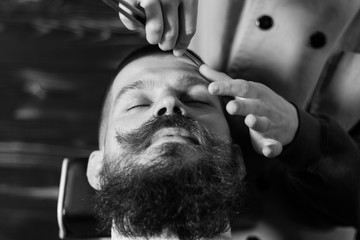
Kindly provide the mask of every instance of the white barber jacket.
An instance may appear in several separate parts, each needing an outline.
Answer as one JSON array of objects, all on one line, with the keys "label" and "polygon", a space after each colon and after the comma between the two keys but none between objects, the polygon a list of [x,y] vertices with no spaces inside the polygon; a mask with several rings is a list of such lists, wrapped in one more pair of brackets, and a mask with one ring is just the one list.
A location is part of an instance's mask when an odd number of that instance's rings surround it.
[{"label": "white barber jacket", "polygon": [[[226,72],[234,78],[240,78],[253,81],[262,82],[287,99],[302,108],[309,107],[310,101],[313,105],[312,110],[329,113],[334,117],[347,129],[351,128],[360,117],[360,110],[354,107],[360,104],[360,81],[357,76],[360,72],[360,56],[356,54],[347,52],[353,50],[354,44],[360,43],[360,13],[355,22],[353,21],[360,8],[360,1],[355,0],[230,0],[199,0],[199,12],[197,32],[189,48],[195,50],[207,64],[219,70]],[[332,79],[327,78],[327,82],[332,81],[328,89],[322,89],[328,96],[318,96],[315,102],[313,97],[315,89],[327,73],[326,65],[332,57],[340,51],[346,51],[345,55],[336,63],[338,72],[331,71]],[[328,104],[325,106],[319,106],[319,102]],[[344,38],[345,32],[347,37],[344,45]],[[330,102],[333,106],[329,107]]]},{"label": "white barber jacket", "polygon": [[[360,0],[199,0],[199,11],[197,32],[189,48],[198,53],[208,65],[218,70],[225,72],[234,78],[249,80],[263,83],[304,111],[329,115],[339,123],[345,132],[353,127],[360,120],[360,55],[353,51],[360,41],[360,12]],[[265,215],[269,215],[263,219],[255,217],[241,220],[239,224],[241,230],[233,233],[233,239],[290,240],[340,240],[354,239],[355,229],[351,227],[331,228],[312,228],[298,223],[295,219],[286,219],[286,212],[277,215],[277,209],[267,202],[266,197],[262,199],[260,194],[258,198]]]}]

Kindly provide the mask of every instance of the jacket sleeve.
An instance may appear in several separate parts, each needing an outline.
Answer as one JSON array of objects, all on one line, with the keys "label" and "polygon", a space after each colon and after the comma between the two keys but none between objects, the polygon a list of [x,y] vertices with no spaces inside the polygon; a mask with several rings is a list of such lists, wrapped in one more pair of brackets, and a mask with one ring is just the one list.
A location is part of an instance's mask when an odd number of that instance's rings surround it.
[{"label": "jacket sleeve", "polygon": [[291,194],[316,211],[325,218],[331,220],[334,224],[342,225],[357,226],[359,211],[358,207],[359,203],[360,177],[360,155],[359,148],[356,142],[357,136],[352,136],[348,133],[333,120],[325,116],[314,116],[298,108],[299,121],[299,129],[292,143],[284,147],[283,153],[279,157],[286,167],[286,174]]}]

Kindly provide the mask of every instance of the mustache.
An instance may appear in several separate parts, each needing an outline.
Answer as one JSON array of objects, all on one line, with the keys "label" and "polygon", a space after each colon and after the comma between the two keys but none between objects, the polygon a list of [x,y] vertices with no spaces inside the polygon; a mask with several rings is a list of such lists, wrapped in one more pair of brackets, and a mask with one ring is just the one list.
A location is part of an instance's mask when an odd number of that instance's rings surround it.
[{"label": "mustache", "polygon": [[[119,144],[125,147],[129,151],[133,152],[145,149],[150,146],[153,135],[157,132],[163,128],[168,128],[172,127],[184,129],[189,132],[196,137],[200,144],[207,142],[211,139],[211,133],[200,123],[191,117],[179,115],[165,115],[167,116],[156,117],[148,121],[139,128],[127,133],[116,132],[116,139]],[[210,143],[208,144],[214,145]]]}]

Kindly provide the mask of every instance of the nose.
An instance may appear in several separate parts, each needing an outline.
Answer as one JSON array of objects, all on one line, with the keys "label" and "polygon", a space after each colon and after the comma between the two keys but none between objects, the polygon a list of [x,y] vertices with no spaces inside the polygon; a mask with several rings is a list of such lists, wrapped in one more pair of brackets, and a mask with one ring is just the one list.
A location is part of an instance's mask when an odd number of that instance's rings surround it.
[{"label": "nose", "polygon": [[154,116],[156,117],[160,117],[166,115],[185,115],[185,112],[182,106],[181,107],[181,102],[174,96],[167,96],[162,98],[161,98],[156,106],[155,110],[154,111]]}]

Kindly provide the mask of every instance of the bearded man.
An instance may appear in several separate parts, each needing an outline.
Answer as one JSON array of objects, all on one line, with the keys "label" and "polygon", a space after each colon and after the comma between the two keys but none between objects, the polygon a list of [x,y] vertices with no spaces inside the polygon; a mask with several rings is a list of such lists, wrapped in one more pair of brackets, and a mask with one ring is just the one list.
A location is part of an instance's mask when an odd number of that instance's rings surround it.
[{"label": "bearded man", "polygon": [[121,65],[106,98],[100,130],[100,150],[93,152],[89,158],[88,177],[90,183],[98,192],[96,208],[103,223],[112,228],[112,239],[122,239],[128,237],[198,239],[203,238],[228,237],[229,224],[233,214],[237,212],[242,202],[244,191],[243,179],[245,174],[240,148],[232,142],[228,125],[220,98],[209,93],[208,88],[209,82],[199,73],[198,68],[191,60],[185,57],[178,58],[155,47],[149,46],[130,55]]}]

